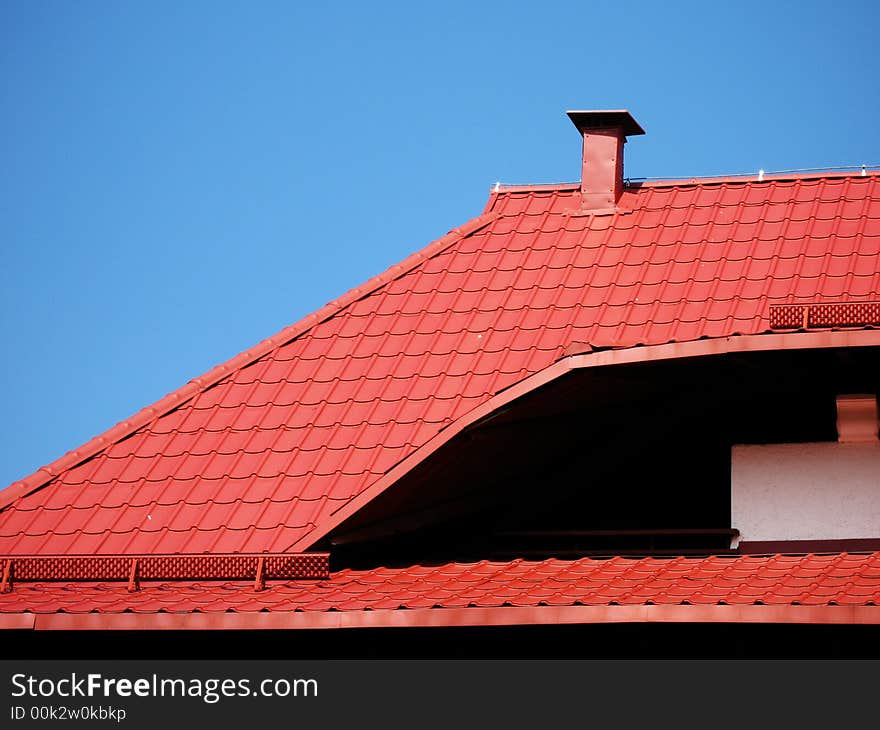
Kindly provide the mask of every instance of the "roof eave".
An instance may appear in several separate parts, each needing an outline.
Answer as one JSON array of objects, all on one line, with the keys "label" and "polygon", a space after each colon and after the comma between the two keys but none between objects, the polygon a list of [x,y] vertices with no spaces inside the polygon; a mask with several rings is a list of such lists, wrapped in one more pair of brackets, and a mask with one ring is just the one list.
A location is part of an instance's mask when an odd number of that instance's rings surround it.
[{"label": "roof eave", "polygon": [[0,629],[48,631],[221,630],[289,630],[367,628],[456,627],[643,623],[704,624],[708,623],[793,624],[880,624],[880,605],[764,605],[760,604],[640,605],[618,605],[456,608],[393,609],[321,612],[285,611],[256,612],[146,613],[60,613],[44,614],[22,613],[0,615]]}]

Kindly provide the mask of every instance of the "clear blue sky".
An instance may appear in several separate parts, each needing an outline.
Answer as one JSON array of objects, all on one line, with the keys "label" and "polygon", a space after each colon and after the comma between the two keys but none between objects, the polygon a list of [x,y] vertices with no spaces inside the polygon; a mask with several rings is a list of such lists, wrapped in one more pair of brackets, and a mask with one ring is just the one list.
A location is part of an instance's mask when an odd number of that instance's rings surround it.
[{"label": "clear blue sky", "polygon": [[0,7],[0,229],[2,237],[2,486],[22,477],[210,368],[308,313],[482,211],[492,182],[555,182],[579,178],[578,136],[563,112],[569,108],[629,108],[649,134],[627,144],[627,176],[683,176],[880,162],[877,34],[880,18],[876,2],[497,2],[389,3],[207,2],[79,2],[7,0]]}]

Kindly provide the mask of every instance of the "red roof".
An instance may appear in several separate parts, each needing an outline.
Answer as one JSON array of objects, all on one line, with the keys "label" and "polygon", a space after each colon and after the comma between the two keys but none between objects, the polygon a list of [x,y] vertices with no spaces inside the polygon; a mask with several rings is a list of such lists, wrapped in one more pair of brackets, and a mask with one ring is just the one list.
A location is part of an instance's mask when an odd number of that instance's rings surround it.
[{"label": "red roof", "polygon": [[[220,618],[230,612],[258,617],[266,612],[292,614],[291,625],[326,627],[335,612],[364,612],[364,621],[376,626],[389,612],[407,608],[414,624],[468,623],[468,613],[448,615],[450,610],[464,609],[476,617],[480,609],[504,608],[665,606],[812,607],[863,607],[863,616],[877,615],[880,598],[880,553],[860,555],[755,556],[657,559],[598,559],[492,562],[360,571],[341,570],[325,581],[269,583],[262,592],[254,592],[253,582],[199,582],[145,583],[140,591],[129,593],[124,583],[63,583],[17,584],[14,591],[0,596],[0,613],[126,614],[133,613],[203,614]],[[843,612],[831,610],[806,615],[832,621]],[[705,620],[724,620],[725,612],[704,613]]]},{"label": "red roof", "polygon": [[483,214],[372,281],[204,376],[0,494],[0,554],[103,554],[306,550],[390,470],[501,391],[545,369],[570,352],[767,333],[773,304],[880,302],[880,175],[645,184],[628,187],[613,215],[580,215],[575,185],[501,189],[492,195]]}]

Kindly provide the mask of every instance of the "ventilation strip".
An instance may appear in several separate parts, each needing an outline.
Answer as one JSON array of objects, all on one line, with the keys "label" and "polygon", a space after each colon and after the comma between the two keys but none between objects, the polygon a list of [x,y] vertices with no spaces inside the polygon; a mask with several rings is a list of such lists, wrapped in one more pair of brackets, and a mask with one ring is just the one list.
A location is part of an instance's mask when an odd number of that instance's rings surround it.
[{"label": "ventilation strip", "polygon": [[845,303],[822,303],[770,306],[770,329],[780,330],[803,329],[818,329],[836,327],[853,327],[880,326],[880,302],[849,302]]},{"label": "ventilation strip", "polygon": [[329,553],[271,553],[235,554],[100,555],[78,556],[63,555],[51,556],[0,556],[0,593],[12,592],[14,583],[22,582],[93,581],[126,582],[130,591],[138,591],[142,581],[184,581],[203,580],[254,581],[255,590],[262,590],[268,580],[321,580],[329,578]]}]

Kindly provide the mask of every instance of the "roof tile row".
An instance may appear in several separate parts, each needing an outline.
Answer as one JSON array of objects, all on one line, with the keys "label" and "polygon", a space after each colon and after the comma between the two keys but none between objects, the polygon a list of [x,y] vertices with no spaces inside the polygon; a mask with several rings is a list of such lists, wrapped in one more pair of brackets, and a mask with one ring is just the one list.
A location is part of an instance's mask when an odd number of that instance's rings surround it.
[{"label": "roof tile row", "polygon": [[880,605],[880,552],[867,555],[844,554],[793,556],[762,556],[656,559],[583,559],[571,561],[453,563],[434,567],[416,566],[401,569],[381,568],[368,571],[341,570],[326,581],[269,583],[266,591],[254,592],[252,582],[205,582],[143,583],[141,591],[130,594],[122,583],[52,583],[16,585],[12,593],[0,595],[0,613],[104,612],[285,611],[355,611],[393,609],[534,606],[679,604],[780,605]]}]

